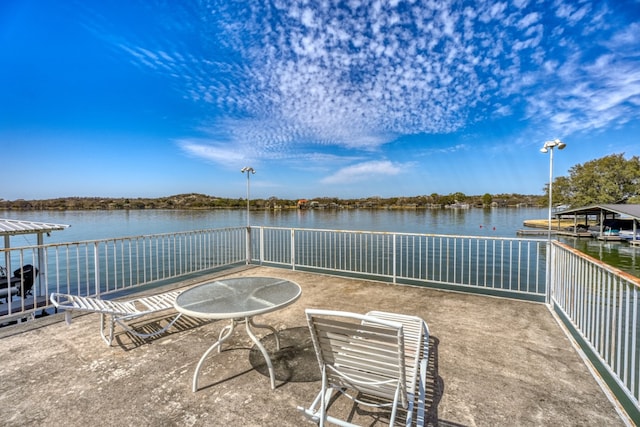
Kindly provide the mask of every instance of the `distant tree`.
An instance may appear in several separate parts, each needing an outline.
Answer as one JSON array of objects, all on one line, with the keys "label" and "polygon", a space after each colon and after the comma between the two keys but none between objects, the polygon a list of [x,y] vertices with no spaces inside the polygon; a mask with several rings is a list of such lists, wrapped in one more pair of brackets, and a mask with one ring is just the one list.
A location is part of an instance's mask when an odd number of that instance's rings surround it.
[{"label": "distant tree", "polygon": [[443,195],[439,196],[438,200],[438,204],[447,205],[448,205],[452,204],[456,202],[456,199],[453,193],[448,195]]},{"label": "distant tree", "polygon": [[[640,158],[636,155],[626,161],[623,153],[611,155],[574,166],[569,170],[569,177],[559,177],[554,180],[553,189],[553,204],[568,204],[575,207],[597,204],[616,203],[625,203],[636,200],[640,197]],[[548,185],[544,189],[548,199]]]},{"label": "distant tree", "polygon": [[[572,187],[570,178],[561,176],[555,179],[553,185],[552,206],[556,206],[566,204],[570,204],[574,194],[574,191]],[[546,197],[543,202],[546,207],[548,204],[548,182],[545,186],[544,190]]]},{"label": "distant tree", "polygon": [[488,193],[485,193],[482,197],[482,203],[484,206],[488,206],[492,204],[493,199],[492,195]]},{"label": "distant tree", "polygon": [[467,196],[463,193],[461,192],[457,192],[450,195],[450,196],[453,200],[454,203],[462,203],[466,201],[467,200]]},{"label": "distant tree", "polygon": [[629,199],[627,202],[627,203],[632,204],[640,204],[640,194],[635,196],[629,198]]}]

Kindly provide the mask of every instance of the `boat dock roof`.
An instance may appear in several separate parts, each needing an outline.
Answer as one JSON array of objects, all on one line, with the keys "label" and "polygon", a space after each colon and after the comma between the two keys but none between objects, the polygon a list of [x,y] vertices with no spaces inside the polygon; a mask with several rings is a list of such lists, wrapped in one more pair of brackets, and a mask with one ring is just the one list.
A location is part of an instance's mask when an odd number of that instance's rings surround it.
[{"label": "boat dock roof", "polygon": [[589,206],[559,210],[553,213],[554,216],[566,216],[571,215],[575,216],[582,215],[599,215],[608,213],[634,219],[640,221],[640,204],[598,204]]},{"label": "boat dock roof", "polygon": [[58,230],[63,230],[69,227],[69,225],[48,223],[30,221],[0,218],[0,236],[8,236],[22,234],[32,234],[47,233]]},{"label": "boat dock roof", "polygon": [[[543,304],[454,292],[441,291],[281,269],[249,266],[214,276],[276,276],[299,282],[303,290],[302,298],[288,308],[259,317],[258,322],[271,324],[282,333],[282,349],[273,356],[276,373],[276,390],[271,390],[265,364],[245,333],[235,334],[221,354],[211,354],[205,363],[200,378],[201,391],[191,392],[193,370],[204,351],[216,340],[226,321],[201,322],[183,317],[166,335],[145,341],[123,334],[117,335],[113,347],[106,346],[99,335],[97,314],[77,315],[69,326],[64,323],[62,312],[1,329],[0,418],[5,426],[66,424],[71,425],[197,426],[202,425],[284,426],[310,425],[295,407],[309,405],[320,388],[318,369],[303,311],[310,307],[361,312],[380,310],[418,315],[427,321],[431,333],[427,399],[429,425],[448,426],[569,426],[582,425],[621,426],[625,423],[549,309]],[[352,411],[352,421],[369,425],[383,425],[376,415],[366,411]],[[333,410],[348,416],[352,408],[345,398],[336,402]],[[270,332],[258,330],[267,349],[274,342]],[[196,284],[194,280],[181,286]]]}]

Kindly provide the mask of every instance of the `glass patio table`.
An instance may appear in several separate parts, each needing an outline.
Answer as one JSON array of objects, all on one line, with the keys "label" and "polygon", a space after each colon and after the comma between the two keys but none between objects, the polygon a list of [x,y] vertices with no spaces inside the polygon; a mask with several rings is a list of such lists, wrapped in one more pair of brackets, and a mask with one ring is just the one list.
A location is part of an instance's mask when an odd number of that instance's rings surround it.
[{"label": "glass patio table", "polygon": [[271,388],[275,389],[275,375],[273,366],[268,353],[260,341],[254,334],[251,328],[264,328],[272,331],[276,339],[277,350],[281,347],[276,329],[268,325],[258,324],[253,321],[253,317],[281,309],[295,302],[301,296],[301,288],[297,283],[279,278],[265,277],[239,277],[218,280],[199,285],[185,291],[176,298],[175,307],[178,311],[192,317],[207,319],[230,319],[230,324],[224,327],[220,333],[218,340],[205,352],[198,363],[193,378],[193,392],[198,391],[198,378],[200,370],[204,361],[211,352],[217,348],[219,352],[222,344],[231,336],[238,323],[244,323],[248,335],[256,345],[263,355],[268,367],[271,383]]}]

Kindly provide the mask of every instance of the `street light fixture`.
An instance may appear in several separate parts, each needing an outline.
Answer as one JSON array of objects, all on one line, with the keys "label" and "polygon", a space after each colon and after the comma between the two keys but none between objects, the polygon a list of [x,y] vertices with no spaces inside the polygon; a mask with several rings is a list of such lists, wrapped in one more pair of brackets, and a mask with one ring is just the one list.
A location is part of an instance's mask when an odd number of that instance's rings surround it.
[{"label": "street light fixture", "polygon": [[548,240],[551,241],[552,215],[552,192],[553,170],[553,154],[554,148],[561,150],[565,148],[567,145],[558,139],[550,141],[546,141],[540,151],[544,153],[550,152],[549,162],[550,160],[549,171],[549,191],[548,214]]},{"label": "street light fixture", "polygon": [[250,175],[255,174],[255,170],[251,167],[248,166],[241,169],[241,173],[247,173],[247,217],[246,240],[246,263],[248,266],[251,262],[251,238],[250,215]]},{"label": "street light fixture", "polygon": [[550,152],[549,177],[549,183],[548,222],[548,232],[546,264],[546,302],[550,304],[550,299],[552,291],[551,276],[551,239],[552,205],[552,194],[553,172],[553,152],[555,147],[562,151],[567,145],[558,139],[550,141],[546,141],[540,151],[544,153]]},{"label": "street light fixture", "polygon": [[250,217],[249,219],[250,211],[250,176],[251,174],[255,174],[255,170],[251,167],[248,166],[241,169],[242,174],[243,173],[247,172],[247,227],[251,226],[250,225]]}]

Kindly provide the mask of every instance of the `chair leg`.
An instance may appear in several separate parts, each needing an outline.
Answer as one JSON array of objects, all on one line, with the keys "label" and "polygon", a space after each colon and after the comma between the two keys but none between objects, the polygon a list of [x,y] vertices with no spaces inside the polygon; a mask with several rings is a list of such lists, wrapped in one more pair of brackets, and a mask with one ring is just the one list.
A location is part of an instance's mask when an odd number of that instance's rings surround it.
[{"label": "chair leg", "polygon": [[106,321],[105,320],[106,314],[100,312],[100,333],[102,338],[108,346],[111,346],[114,336],[115,320],[113,316],[110,316],[110,321],[109,334],[108,338],[105,334],[105,325]]},{"label": "chair leg", "polygon": [[408,398],[410,399],[406,410],[406,426],[409,427],[412,425],[413,421],[414,402],[415,396],[412,394],[408,394]]},{"label": "chair leg", "polygon": [[300,407],[296,408],[299,410],[308,418],[320,426],[324,426],[326,419],[333,423],[340,425],[341,421],[327,415],[328,405],[332,397],[335,390],[331,387],[327,387],[325,368],[323,366],[322,373],[322,386],[320,391],[316,396],[314,400],[308,408]]},{"label": "chair leg", "polygon": [[319,419],[317,409],[322,397],[323,391],[320,391],[316,396],[314,400],[309,407],[310,408],[305,408],[301,406],[298,406],[297,409],[302,412],[309,419],[317,424],[319,423]]},{"label": "chair leg", "polygon": [[418,406],[417,410],[416,425],[419,426],[424,426],[426,421],[425,418],[426,394],[426,378],[428,361],[426,357],[421,360],[420,367],[420,376],[418,380],[419,392]]},{"label": "chair leg", "polygon": [[329,399],[327,395],[331,389],[327,390],[327,380],[326,365],[323,365],[322,372],[322,386],[320,408],[321,408],[320,417],[320,422],[318,426],[323,427],[327,416],[327,407]]},{"label": "chair leg", "polygon": [[154,337],[162,334],[166,332],[182,315],[182,313],[178,313],[166,326],[154,331],[150,333],[145,333],[139,332],[130,326],[121,318],[113,318],[114,327],[115,327],[115,323],[119,324],[127,333],[131,333],[133,335],[144,339]]},{"label": "chair leg", "polygon": [[71,310],[65,310],[64,315],[65,313],[65,321],[67,325],[70,325],[72,321],[72,314]]}]

